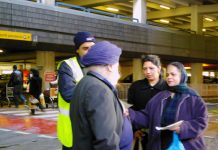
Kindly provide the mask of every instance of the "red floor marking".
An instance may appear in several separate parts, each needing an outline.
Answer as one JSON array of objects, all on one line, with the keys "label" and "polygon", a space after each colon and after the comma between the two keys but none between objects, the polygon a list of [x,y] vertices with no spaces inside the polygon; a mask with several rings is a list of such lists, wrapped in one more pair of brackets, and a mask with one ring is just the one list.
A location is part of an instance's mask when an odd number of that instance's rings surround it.
[{"label": "red floor marking", "polygon": [[0,115],[0,128],[5,128],[13,130],[20,131],[28,132],[36,134],[44,134],[52,136],[56,136],[56,121],[50,120],[46,120],[38,118],[23,118],[15,116],[8,116]]}]

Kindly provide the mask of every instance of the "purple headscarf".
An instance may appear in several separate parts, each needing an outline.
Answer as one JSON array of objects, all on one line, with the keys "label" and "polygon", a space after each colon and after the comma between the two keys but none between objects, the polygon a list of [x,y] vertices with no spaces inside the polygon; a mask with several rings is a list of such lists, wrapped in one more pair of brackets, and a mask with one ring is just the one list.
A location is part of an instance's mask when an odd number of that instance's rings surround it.
[{"label": "purple headscarf", "polygon": [[81,63],[85,65],[85,66],[98,65],[102,65],[113,64],[117,63],[122,52],[121,48],[120,48],[113,44],[107,41],[97,42],[94,46],[92,46],[87,54],[81,58]]}]

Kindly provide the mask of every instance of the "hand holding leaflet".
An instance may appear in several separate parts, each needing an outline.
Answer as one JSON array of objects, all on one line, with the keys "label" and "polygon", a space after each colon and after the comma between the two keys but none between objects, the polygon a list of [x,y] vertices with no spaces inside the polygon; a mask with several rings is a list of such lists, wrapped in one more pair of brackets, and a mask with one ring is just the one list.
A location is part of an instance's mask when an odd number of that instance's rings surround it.
[{"label": "hand holding leaflet", "polygon": [[156,127],[158,126],[155,127],[157,131],[158,130],[169,130],[169,129],[177,127],[181,125],[183,121],[184,120],[180,120],[180,121],[174,123],[164,127]]}]

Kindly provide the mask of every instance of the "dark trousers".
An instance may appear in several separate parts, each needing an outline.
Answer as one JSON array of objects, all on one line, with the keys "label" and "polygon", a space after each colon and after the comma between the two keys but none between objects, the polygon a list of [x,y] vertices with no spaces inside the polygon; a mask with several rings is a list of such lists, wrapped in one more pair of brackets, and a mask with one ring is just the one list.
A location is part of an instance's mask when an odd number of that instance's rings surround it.
[{"label": "dark trousers", "polygon": [[25,105],[26,99],[24,96],[21,92],[14,92],[13,94],[14,98],[13,98],[15,106],[18,107],[19,103],[19,98]]}]

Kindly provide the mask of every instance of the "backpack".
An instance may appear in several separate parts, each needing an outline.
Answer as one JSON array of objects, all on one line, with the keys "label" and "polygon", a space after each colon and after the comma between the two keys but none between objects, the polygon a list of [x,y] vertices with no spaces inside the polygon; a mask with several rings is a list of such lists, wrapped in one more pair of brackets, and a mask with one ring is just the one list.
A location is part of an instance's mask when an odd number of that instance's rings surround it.
[{"label": "backpack", "polygon": [[13,84],[18,84],[22,82],[22,75],[20,71],[17,70],[13,72],[13,82],[12,80]]}]

